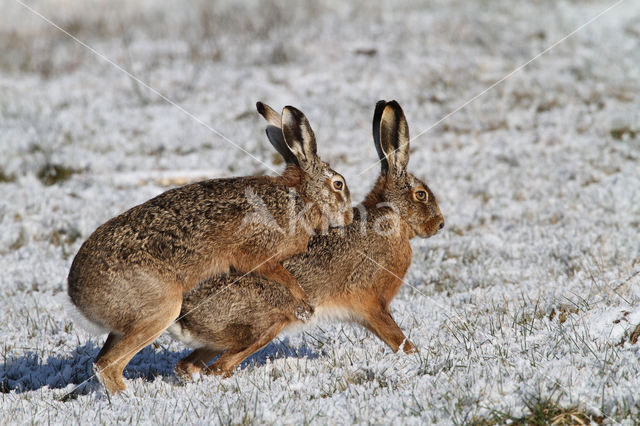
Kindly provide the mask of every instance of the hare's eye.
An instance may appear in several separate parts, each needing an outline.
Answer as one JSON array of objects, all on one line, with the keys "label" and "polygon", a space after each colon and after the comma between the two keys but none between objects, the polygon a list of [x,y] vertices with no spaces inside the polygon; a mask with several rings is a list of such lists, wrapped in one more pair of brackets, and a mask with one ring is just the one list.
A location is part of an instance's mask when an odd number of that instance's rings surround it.
[{"label": "hare's eye", "polygon": [[428,197],[428,195],[426,191],[422,190],[419,190],[414,192],[414,196],[416,200],[422,202],[427,201]]},{"label": "hare's eye", "polygon": [[343,181],[339,179],[335,179],[332,184],[334,189],[337,191],[341,191],[343,189],[344,185]]}]

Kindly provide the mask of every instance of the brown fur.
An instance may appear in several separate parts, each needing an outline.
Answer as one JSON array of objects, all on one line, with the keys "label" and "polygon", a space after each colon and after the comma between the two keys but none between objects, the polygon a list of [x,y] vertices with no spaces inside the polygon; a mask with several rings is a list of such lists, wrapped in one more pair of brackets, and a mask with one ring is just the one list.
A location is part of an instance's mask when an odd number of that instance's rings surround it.
[{"label": "brown fur", "polygon": [[[354,208],[354,221],[342,229],[331,230],[327,235],[316,236],[310,241],[307,251],[286,260],[283,264],[295,277],[308,295],[317,312],[337,310],[348,315],[350,320],[362,324],[387,344],[395,352],[402,348],[407,353],[416,351],[416,347],[408,341],[389,312],[390,302],[402,286],[404,277],[410,265],[412,253],[409,240],[415,236],[430,237],[442,227],[444,222],[435,198],[426,185],[405,170],[409,152],[409,136],[405,118],[398,104],[390,101],[374,117],[374,141],[381,146],[382,173],[363,203],[363,208]],[[229,375],[244,358],[265,345],[285,327],[299,322],[292,314],[293,300],[284,287],[265,283],[265,279],[256,275],[229,274],[209,278],[185,295],[180,319],[174,332],[188,335],[203,346],[179,363],[175,370],[182,376],[187,376],[204,368],[206,372]],[[231,324],[241,324],[250,330],[251,339],[237,338],[229,328]],[[428,202],[417,203],[413,197],[414,191],[422,189],[428,192]],[[376,140],[375,124],[399,130],[381,133],[381,140]],[[224,353],[210,368],[205,366],[217,353]],[[392,206],[380,205],[391,202]]]},{"label": "brown fur", "polygon": [[[125,388],[122,376],[123,368],[137,352],[156,338],[178,317],[184,293],[209,276],[229,272],[231,267],[239,273],[254,271],[272,280],[268,285],[283,286],[291,293],[296,312],[313,312],[307,296],[294,278],[281,264],[282,260],[304,251],[310,238],[308,229],[297,221],[289,233],[290,208],[303,215],[309,226],[318,231],[325,226],[323,212],[329,216],[329,222],[340,225],[351,221],[349,192],[345,184],[343,192],[332,191],[326,175],[339,176],[316,156],[312,131],[302,113],[288,106],[284,111],[289,115],[288,126],[294,127],[293,132],[303,133],[296,126],[303,128],[307,140],[289,140],[305,158],[289,164],[281,175],[208,180],[172,189],[108,221],[97,229],[82,246],[73,261],[68,278],[68,293],[72,301],[89,320],[109,330],[110,334],[96,361],[99,377],[109,392],[117,392]],[[254,207],[245,193],[247,187],[257,195],[282,230],[267,223],[244,220]],[[290,189],[296,190],[292,206]],[[313,207],[305,210],[306,203],[312,201]]]}]

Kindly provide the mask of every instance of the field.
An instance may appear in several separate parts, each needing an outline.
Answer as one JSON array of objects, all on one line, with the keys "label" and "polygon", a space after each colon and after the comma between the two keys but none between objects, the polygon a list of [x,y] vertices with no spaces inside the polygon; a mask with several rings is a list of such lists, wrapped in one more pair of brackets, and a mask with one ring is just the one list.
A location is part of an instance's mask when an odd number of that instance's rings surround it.
[{"label": "field", "polygon": [[[0,0],[0,313],[0,424],[54,423],[389,424],[640,422],[640,3],[636,1],[480,1],[449,0],[385,2],[199,1],[183,6],[167,1]],[[426,181],[437,196],[447,224],[443,231],[430,239],[412,241],[413,259],[405,284],[391,306],[394,317],[421,352],[414,355],[395,354],[363,328],[347,323],[320,323],[298,334],[284,335],[243,363],[232,378],[200,377],[185,385],[174,378],[173,366],[189,349],[166,334],[136,356],[125,371],[127,392],[110,398],[92,376],[92,361],[106,338],[85,332],[66,310],[66,278],[73,256],[92,231],[109,218],[175,185],[203,178],[273,173],[283,167],[264,135],[264,123],[253,107],[259,99],[279,109],[290,103],[305,112],[317,134],[319,154],[346,177],[354,202],[362,200],[379,172],[371,136],[372,109],[378,99],[396,99],[405,110],[412,136],[409,170]]]}]

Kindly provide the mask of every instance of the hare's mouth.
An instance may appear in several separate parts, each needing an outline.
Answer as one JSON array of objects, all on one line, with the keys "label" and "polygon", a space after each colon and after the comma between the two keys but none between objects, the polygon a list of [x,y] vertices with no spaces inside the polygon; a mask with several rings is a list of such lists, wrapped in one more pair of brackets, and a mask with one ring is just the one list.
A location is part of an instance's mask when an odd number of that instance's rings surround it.
[{"label": "hare's mouth", "polygon": [[439,232],[436,230],[431,230],[431,231],[423,233],[420,236],[423,238],[429,238],[436,235]]},{"label": "hare's mouth", "polygon": [[436,235],[440,230],[444,228],[444,221],[441,215],[440,217],[436,217],[429,220],[425,223],[425,237],[430,237]]}]

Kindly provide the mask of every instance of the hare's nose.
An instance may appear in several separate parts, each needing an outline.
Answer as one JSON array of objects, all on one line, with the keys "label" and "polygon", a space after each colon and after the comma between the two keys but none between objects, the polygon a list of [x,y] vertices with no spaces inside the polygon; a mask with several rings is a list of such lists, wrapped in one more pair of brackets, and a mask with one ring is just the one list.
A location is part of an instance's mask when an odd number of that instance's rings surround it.
[{"label": "hare's nose", "polygon": [[444,220],[442,219],[438,227],[439,231],[440,230],[444,228]]}]

